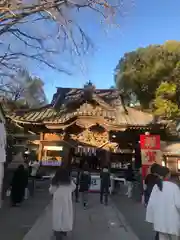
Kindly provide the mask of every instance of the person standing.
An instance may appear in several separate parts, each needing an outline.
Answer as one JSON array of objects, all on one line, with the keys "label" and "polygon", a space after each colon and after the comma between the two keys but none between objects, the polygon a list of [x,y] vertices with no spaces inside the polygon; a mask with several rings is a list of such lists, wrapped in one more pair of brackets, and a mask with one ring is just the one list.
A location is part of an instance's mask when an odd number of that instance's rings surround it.
[{"label": "person standing", "polygon": [[110,175],[109,168],[107,166],[103,167],[103,168],[100,175],[101,180],[100,193],[100,200],[101,204],[103,204],[105,199],[105,205],[109,204],[108,203],[109,189],[109,188],[111,184]]},{"label": "person standing", "polygon": [[161,166],[158,164],[154,163],[150,168],[150,173],[146,176],[145,181],[144,199],[144,202],[146,206],[147,206],[152,190],[154,186],[157,182],[159,177],[159,174],[158,174],[162,166]]},{"label": "person standing", "polygon": [[22,164],[18,166],[18,167],[15,171],[12,179],[11,188],[11,200],[12,206],[16,206],[22,203],[24,199],[25,195],[25,189],[27,188],[28,182],[28,176],[27,172]]},{"label": "person standing", "polygon": [[37,172],[38,172],[40,165],[38,160],[37,159],[33,161],[31,161],[29,162],[29,166],[31,170],[30,171],[31,184],[31,188],[29,189],[31,189],[30,193],[32,197],[34,194],[35,189],[36,185]]},{"label": "person standing", "polygon": [[161,169],[159,173],[162,178],[158,178],[157,184],[154,186],[148,202],[146,214],[146,221],[153,224],[154,230],[159,233],[159,240],[178,240],[180,237],[180,190],[178,186],[174,183],[169,180],[170,178],[170,171],[169,169],[165,167],[161,167]]},{"label": "person standing", "polygon": [[133,169],[131,163],[130,165],[129,163],[128,168],[126,171],[126,177],[127,187],[127,191],[126,196],[127,194],[128,198],[131,198],[132,196],[133,184],[134,178],[134,174]]},{"label": "person standing", "polygon": [[83,170],[80,175],[80,190],[82,198],[82,202],[85,209],[86,208],[88,204],[88,193],[91,183],[91,173],[90,175],[88,164],[85,164],[83,168]]},{"label": "person standing", "polygon": [[79,202],[79,190],[80,180],[80,176],[81,170],[80,172],[80,168],[79,166],[77,170],[76,183],[75,196],[75,201],[78,202]]},{"label": "person standing", "polygon": [[53,196],[53,207],[52,211],[53,217],[53,229],[56,240],[62,240],[64,236],[66,236],[68,232],[72,231],[73,227],[73,213],[72,198],[72,194],[76,188],[75,184],[71,180],[68,169],[63,168],[59,168],[55,174],[55,175],[52,180],[51,187],[50,185],[49,191]]},{"label": "person standing", "polygon": [[4,167],[6,160],[6,135],[5,124],[2,120],[1,118],[0,121],[0,209],[2,205],[3,190],[3,186],[4,172]]}]

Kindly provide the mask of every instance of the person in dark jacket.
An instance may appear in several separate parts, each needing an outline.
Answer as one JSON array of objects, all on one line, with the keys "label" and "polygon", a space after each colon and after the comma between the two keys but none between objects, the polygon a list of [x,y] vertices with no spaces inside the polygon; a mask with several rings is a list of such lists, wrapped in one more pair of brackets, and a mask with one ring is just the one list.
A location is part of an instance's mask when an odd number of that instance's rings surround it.
[{"label": "person in dark jacket", "polygon": [[105,199],[105,205],[109,204],[108,203],[109,188],[111,184],[110,175],[110,174],[109,170],[107,166],[105,166],[102,170],[101,174],[100,175],[101,180],[100,193],[100,201],[102,205]]},{"label": "person in dark jacket", "polygon": [[144,199],[145,205],[147,205],[153,188],[156,183],[157,183],[159,176],[159,172],[162,167],[158,164],[154,163],[151,167],[150,169],[150,173],[146,176],[145,180],[145,184]]},{"label": "person in dark jacket", "polygon": [[85,209],[87,207],[88,203],[88,193],[91,183],[91,173],[90,175],[88,164],[85,164],[83,168],[83,170],[80,174],[80,191],[82,195],[82,201]]},{"label": "person in dark jacket", "polygon": [[75,196],[75,201],[78,202],[79,202],[79,191],[80,179],[80,175],[81,171],[80,166],[77,170],[76,183]]},{"label": "person in dark jacket", "polygon": [[133,169],[131,164],[127,166],[129,167],[128,168],[126,172],[126,177],[127,187],[127,191],[126,195],[129,197],[127,198],[131,198],[132,196],[133,184],[134,178],[134,174]]},{"label": "person in dark jacket", "polygon": [[22,203],[24,199],[25,194],[25,190],[28,184],[28,173],[25,169],[23,165],[19,165],[19,166],[16,170],[13,176],[12,182],[11,185],[11,200],[12,206],[16,206]]}]

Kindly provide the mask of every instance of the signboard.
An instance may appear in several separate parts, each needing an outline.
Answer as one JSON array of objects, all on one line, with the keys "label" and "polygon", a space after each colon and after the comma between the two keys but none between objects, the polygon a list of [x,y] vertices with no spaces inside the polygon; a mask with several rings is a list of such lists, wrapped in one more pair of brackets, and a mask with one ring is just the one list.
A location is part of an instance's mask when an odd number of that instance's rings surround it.
[{"label": "signboard", "polygon": [[140,143],[141,153],[142,165],[151,165],[155,162],[159,162],[159,161],[161,157],[160,142],[160,136],[158,135],[140,135]]},{"label": "signboard", "polygon": [[86,156],[96,156],[96,148],[92,147],[78,146],[77,146],[75,150],[75,154],[79,154],[81,156],[85,155]]},{"label": "signboard", "polygon": [[111,168],[114,169],[127,169],[128,167],[128,163],[114,162],[111,163]]},{"label": "signboard", "polygon": [[148,150],[160,150],[160,136],[158,135],[140,135],[140,145],[141,149]]},{"label": "signboard", "polygon": [[100,188],[101,182],[100,175],[91,175],[91,183],[89,191],[92,192],[100,192]]},{"label": "signboard", "polygon": [[42,160],[41,163],[42,166],[61,166],[62,162],[61,160],[54,160],[56,161],[52,160]]}]

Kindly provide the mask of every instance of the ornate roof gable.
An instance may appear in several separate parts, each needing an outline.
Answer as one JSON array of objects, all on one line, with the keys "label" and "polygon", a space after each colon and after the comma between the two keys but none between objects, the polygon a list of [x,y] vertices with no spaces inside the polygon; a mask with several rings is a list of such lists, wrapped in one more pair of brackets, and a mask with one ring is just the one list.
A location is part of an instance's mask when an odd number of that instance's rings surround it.
[{"label": "ornate roof gable", "polygon": [[102,107],[106,109],[113,110],[116,105],[117,100],[122,104],[120,105],[124,105],[121,97],[117,89],[98,89],[85,87],[84,89],[70,88],[58,88],[56,93],[55,93],[53,97],[52,104],[56,109],[65,108],[65,106],[72,105],[73,103],[76,108],[78,103],[80,105],[86,102],[90,103],[94,102]]}]

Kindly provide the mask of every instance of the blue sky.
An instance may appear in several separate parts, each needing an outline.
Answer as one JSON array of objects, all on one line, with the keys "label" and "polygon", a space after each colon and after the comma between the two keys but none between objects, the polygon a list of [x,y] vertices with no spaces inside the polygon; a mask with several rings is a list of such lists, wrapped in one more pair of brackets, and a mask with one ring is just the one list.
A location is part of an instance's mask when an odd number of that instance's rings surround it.
[{"label": "blue sky", "polygon": [[39,69],[32,69],[33,74],[40,76],[45,81],[45,90],[50,101],[53,94],[58,86],[65,87],[82,87],[86,81],[90,80],[95,84],[97,88],[108,88],[114,83],[113,72],[119,60],[123,55],[126,52],[134,50],[139,47],[143,47],[152,44],[157,44],[162,43],[168,40],[180,40],[180,0],[153,0],[149,1],[145,0],[134,0],[134,3],[130,2],[124,11],[127,11],[126,16],[119,19],[120,28],[109,29],[107,34],[104,32],[97,19],[97,24],[94,22],[90,25],[91,20],[83,20],[89,15],[81,15],[80,17],[84,25],[84,28],[94,42],[96,49],[93,53],[85,57],[82,61],[85,67],[83,74],[79,69],[78,65],[76,70],[72,76],[68,76],[64,74],[59,73],[47,68]]}]

